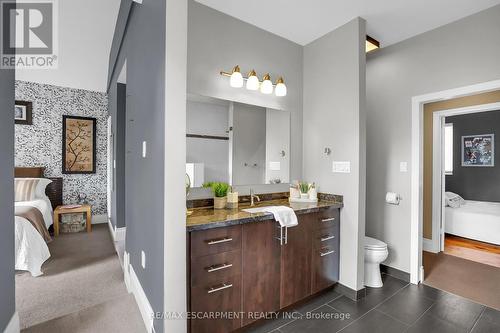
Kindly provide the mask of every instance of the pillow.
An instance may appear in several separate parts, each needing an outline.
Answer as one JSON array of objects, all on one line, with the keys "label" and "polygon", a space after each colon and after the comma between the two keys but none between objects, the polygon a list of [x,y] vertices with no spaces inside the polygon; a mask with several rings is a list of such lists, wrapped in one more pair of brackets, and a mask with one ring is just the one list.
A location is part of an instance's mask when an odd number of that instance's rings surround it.
[{"label": "pillow", "polygon": [[463,205],[465,204],[465,200],[459,195],[455,193],[451,192],[445,192],[445,200],[446,206],[448,206],[454,208],[458,208]]},{"label": "pillow", "polygon": [[15,184],[14,188],[15,192],[15,202],[24,201],[33,201],[36,197],[36,189],[40,179],[15,179]]},{"label": "pillow", "polygon": [[[36,181],[34,196],[27,200],[14,200],[17,201],[30,201],[36,199],[48,199],[45,192],[47,187],[51,182],[52,184],[52,180],[45,178],[15,178],[15,184],[16,192],[17,194],[18,183],[19,181],[19,188],[20,188],[24,185],[20,185],[25,181]],[[19,194],[19,198],[24,198],[24,194],[22,194],[23,190],[19,190],[21,191]],[[18,198],[17,195],[16,193],[16,198]]]}]

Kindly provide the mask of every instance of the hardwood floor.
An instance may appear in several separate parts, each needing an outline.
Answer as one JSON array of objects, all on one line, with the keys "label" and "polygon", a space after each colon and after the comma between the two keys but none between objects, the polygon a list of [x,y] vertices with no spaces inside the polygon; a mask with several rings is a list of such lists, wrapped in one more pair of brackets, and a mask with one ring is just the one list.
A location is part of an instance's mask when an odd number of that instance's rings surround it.
[{"label": "hardwood floor", "polygon": [[496,245],[473,240],[452,235],[446,234],[445,239],[445,254],[451,255],[474,261],[500,268],[500,246]]}]

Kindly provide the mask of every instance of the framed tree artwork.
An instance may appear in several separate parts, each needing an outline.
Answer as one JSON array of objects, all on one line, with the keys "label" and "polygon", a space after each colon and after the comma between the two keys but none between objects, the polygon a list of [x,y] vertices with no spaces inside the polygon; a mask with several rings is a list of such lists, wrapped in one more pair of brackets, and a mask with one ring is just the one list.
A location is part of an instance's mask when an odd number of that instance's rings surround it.
[{"label": "framed tree artwork", "polygon": [[91,174],[96,172],[96,118],[63,115],[62,158],[62,174]]},{"label": "framed tree artwork", "polygon": [[15,124],[24,125],[32,125],[32,102],[24,101],[15,101],[15,107],[14,114]]}]

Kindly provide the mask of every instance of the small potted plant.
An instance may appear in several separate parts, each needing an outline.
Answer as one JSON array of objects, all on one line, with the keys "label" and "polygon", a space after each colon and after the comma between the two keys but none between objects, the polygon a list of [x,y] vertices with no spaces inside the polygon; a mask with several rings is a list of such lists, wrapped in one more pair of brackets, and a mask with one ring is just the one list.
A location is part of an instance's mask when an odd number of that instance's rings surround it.
[{"label": "small potted plant", "polygon": [[226,207],[227,199],[227,194],[230,188],[229,184],[221,182],[210,182],[205,184],[202,186],[211,188],[214,195],[214,208],[217,209],[223,209]]},{"label": "small potted plant", "polygon": [[309,198],[309,194],[308,194],[310,187],[311,187],[309,183],[305,182],[300,182],[299,185],[300,195],[301,199],[307,199]]}]

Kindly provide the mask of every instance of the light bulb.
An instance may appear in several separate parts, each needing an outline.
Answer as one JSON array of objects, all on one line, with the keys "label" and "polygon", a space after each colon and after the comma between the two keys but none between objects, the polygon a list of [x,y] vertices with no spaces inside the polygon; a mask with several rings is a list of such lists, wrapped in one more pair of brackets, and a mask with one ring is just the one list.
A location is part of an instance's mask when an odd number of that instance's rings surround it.
[{"label": "light bulb", "polygon": [[273,90],[273,85],[270,79],[270,75],[268,74],[267,74],[263,77],[263,81],[260,87],[260,89],[261,93],[266,94],[272,94]]},{"label": "light bulb", "polygon": [[243,79],[239,66],[235,66],[231,75],[230,80],[230,86],[236,88],[241,88],[243,85]]},{"label": "light bulb", "polygon": [[287,88],[282,77],[281,77],[276,81],[275,94],[276,96],[281,97],[286,96],[287,94]]},{"label": "light bulb", "polygon": [[255,71],[253,70],[249,72],[247,81],[246,86],[247,89],[250,90],[258,90],[259,88],[260,83]]}]

